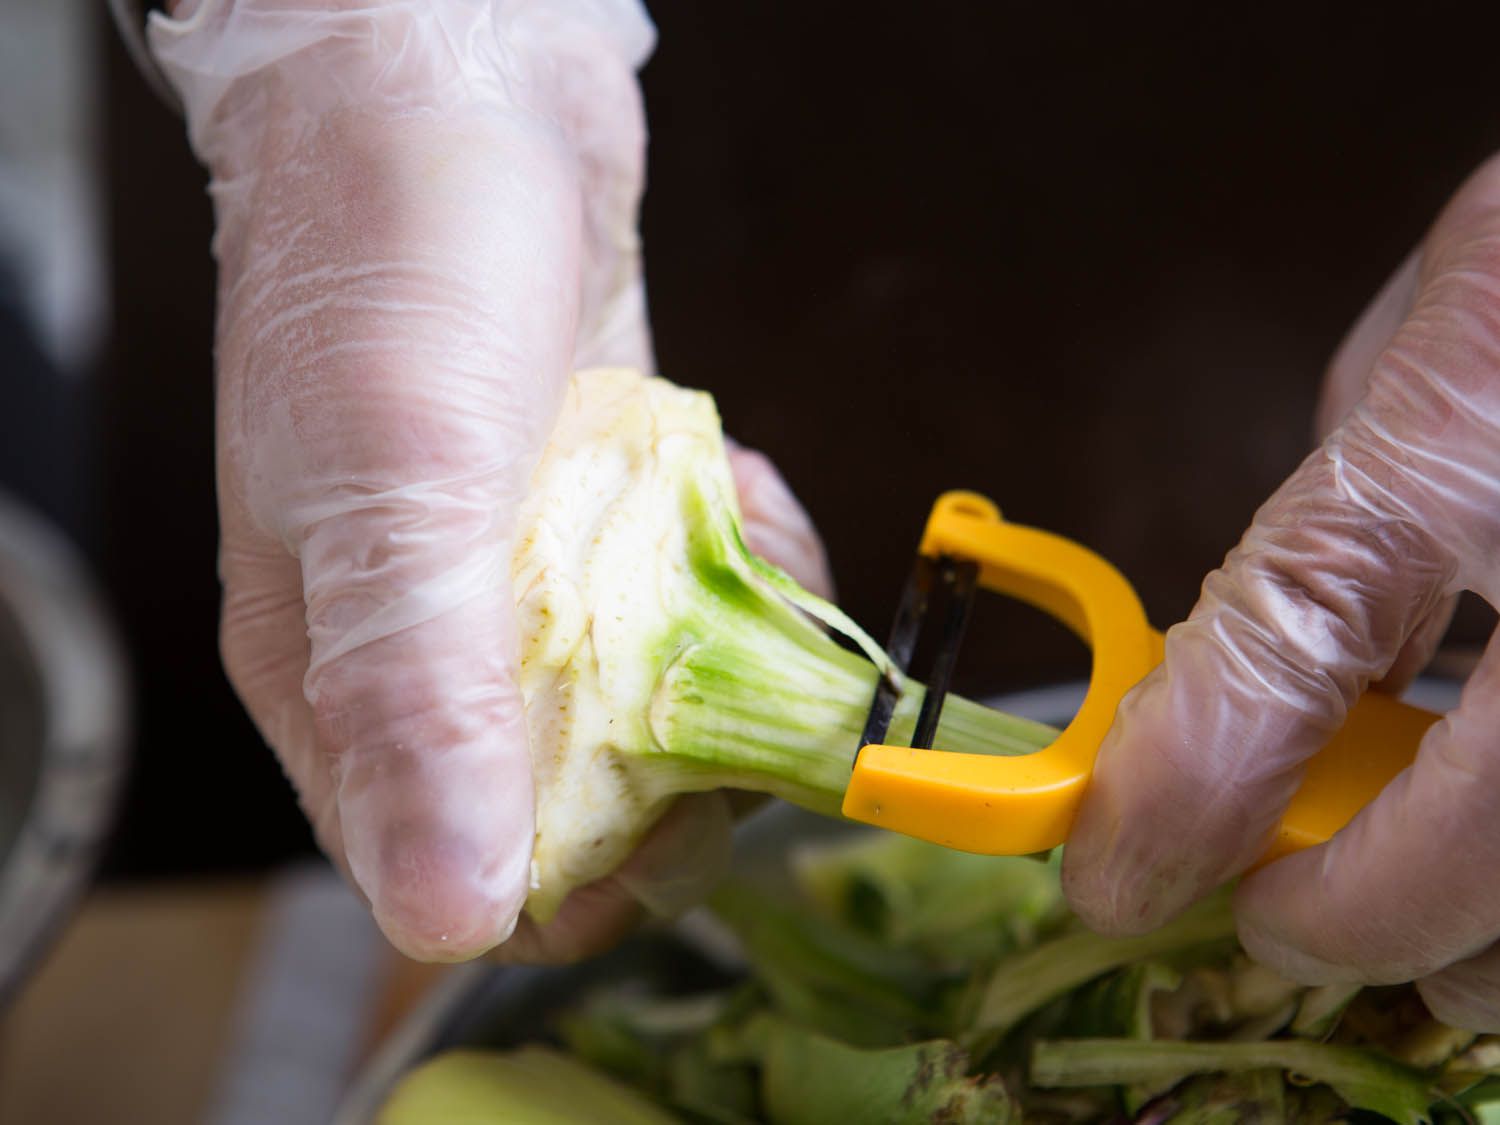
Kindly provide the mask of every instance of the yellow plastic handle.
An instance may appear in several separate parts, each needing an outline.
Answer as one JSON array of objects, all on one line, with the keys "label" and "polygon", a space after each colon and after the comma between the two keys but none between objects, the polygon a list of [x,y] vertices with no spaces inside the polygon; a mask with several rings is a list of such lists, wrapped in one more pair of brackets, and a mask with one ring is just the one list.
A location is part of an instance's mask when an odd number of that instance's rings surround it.
[{"label": "yellow plastic handle", "polygon": [[[1092,771],[1095,755],[1123,696],[1163,659],[1163,636],[1150,627],[1136,593],[1118,570],[1093,552],[1062,537],[1004,521],[995,505],[976,493],[956,492],[943,495],[933,509],[920,549],[923,554],[956,556],[979,564],[981,586],[1022,599],[1067,624],[1093,651],[1088,694],[1074,719],[1052,744],[1031,755],[1004,757],[871,744],[860,752],[843,804],[844,816],[961,850],[985,854],[1021,855],[1047,850],[1065,842]],[[1329,838],[1411,761],[1423,734],[1438,716],[1372,693],[1358,702],[1344,728],[1308,765],[1305,776],[1262,863]]]}]

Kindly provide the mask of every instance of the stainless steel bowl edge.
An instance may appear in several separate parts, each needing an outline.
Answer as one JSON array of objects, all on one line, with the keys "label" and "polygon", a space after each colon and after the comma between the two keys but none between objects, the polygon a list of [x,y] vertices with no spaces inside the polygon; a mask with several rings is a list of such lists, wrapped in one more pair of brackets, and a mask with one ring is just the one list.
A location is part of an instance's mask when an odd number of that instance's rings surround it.
[{"label": "stainless steel bowl edge", "polygon": [[0,494],[0,616],[7,642],[0,656],[0,704],[31,733],[26,745],[0,744],[0,754],[14,764],[24,755],[31,783],[20,804],[10,846],[0,857],[0,1007],[10,1000],[87,885],[116,806],[125,771],[129,724],[126,660],[103,602],[77,553],[59,533],[10,499]]}]

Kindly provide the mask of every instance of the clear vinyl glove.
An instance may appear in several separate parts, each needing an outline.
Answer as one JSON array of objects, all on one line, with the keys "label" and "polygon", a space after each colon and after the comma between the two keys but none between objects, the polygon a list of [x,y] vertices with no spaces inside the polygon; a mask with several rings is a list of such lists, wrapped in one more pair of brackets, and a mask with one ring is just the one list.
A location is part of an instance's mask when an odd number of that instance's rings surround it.
[{"label": "clear vinyl glove", "polygon": [[[529,886],[533,793],[524,710],[514,673],[519,643],[509,578],[514,518],[574,368],[605,364],[652,368],[635,220],[643,179],[645,123],[634,71],[651,52],[655,30],[636,0],[393,0],[359,3],[307,0],[185,0],[149,28],[154,52],[184,100],[194,150],[212,171],[218,265],[217,416],[224,658],[233,684],[287,772],[326,852],[347,871],[393,944],[418,959],[461,959],[505,943],[504,955],[533,960],[577,958],[613,940],[647,908],[670,911],[702,890],[727,841],[727,801],[714,793],[680,802],[619,873],[578,892],[545,929],[517,919]],[[804,581],[817,585],[822,555],[808,521],[767,465],[741,453],[750,539]]]},{"label": "clear vinyl glove", "polygon": [[[1329,373],[1319,420],[1327,439],[1262,508],[1238,547],[1208,580],[1191,618],[1168,633],[1165,663],[1127,698],[1103,747],[1064,861],[1064,885],[1075,908],[1094,928],[1113,933],[1147,931],[1247,866],[1260,854],[1299,780],[1302,763],[1321,746],[1368,684],[1396,691],[1424,666],[1449,622],[1456,593],[1469,589],[1500,605],[1500,158],[1472,176],[1346,340]],[[1456,710],[1429,731],[1416,762],[1331,842],[1282,860],[1242,880],[1235,900],[1241,938],[1252,956],[1299,982],[1397,983],[1414,980],[1437,1017],[1464,1028],[1500,1030],[1500,645],[1493,637]]]}]

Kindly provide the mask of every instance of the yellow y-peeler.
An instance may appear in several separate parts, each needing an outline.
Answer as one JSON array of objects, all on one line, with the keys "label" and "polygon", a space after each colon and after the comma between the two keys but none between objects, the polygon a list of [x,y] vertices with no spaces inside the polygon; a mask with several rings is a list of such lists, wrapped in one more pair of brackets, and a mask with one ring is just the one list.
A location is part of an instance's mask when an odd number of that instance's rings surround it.
[{"label": "yellow y-peeler", "polygon": [[[1123,696],[1163,659],[1164,637],[1150,626],[1138,597],[1123,575],[1099,555],[1059,535],[1006,522],[993,502],[972,492],[949,492],[935,503],[920,544],[917,564],[901,602],[889,647],[893,660],[905,672],[928,604],[940,583],[948,595],[948,615],[911,746],[882,745],[899,687],[889,678],[881,678],[842,807],[846,817],[967,852],[1025,856],[1064,844],[1092,773],[1095,756]],[[1092,648],[1092,667],[1087,694],[1076,716],[1052,744],[1035,753],[1012,757],[948,752],[930,747],[976,585],[1021,599],[1060,620]],[[1329,839],[1412,761],[1422,737],[1438,716],[1377,693],[1368,693],[1352,708],[1344,726],[1307,765],[1303,779],[1261,864]]]}]

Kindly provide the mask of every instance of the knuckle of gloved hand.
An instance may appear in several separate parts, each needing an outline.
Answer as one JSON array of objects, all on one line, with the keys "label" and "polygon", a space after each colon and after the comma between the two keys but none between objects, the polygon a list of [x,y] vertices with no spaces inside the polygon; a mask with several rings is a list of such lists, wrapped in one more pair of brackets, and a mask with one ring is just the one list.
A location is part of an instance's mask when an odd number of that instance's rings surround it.
[{"label": "knuckle of gloved hand", "polygon": [[[282,490],[277,507],[286,537],[296,546],[311,614],[319,611],[320,599],[354,591],[377,601],[399,597],[418,583],[446,573],[459,577],[475,557],[499,550],[512,504],[505,467],[470,458],[461,447],[482,442],[480,434],[465,435],[435,422],[428,431],[415,419],[400,443],[381,443],[382,427],[370,425],[357,440],[339,449],[341,483],[312,482]],[[404,449],[409,440],[422,444],[429,433],[435,442],[446,438],[451,448],[445,453]],[[428,592],[451,596],[462,591],[442,587]]]},{"label": "knuckle of gloved hand", "polygon": [[[1376,549],[1386,545],[1390,564],[1414,583],[1440,586],[1439,597],[1467,588],[1484,588],[1500,538],[1500,347],[1490,348],[1487,332],[1477,332],[1467,316],[1452,323],[1451,305],[1445,312],[1424,296],[1424,304],[1395,337],[1371,374],[1368,394],[1322,450],[1335,469],[1339,490],[1366,515],[1367,535]],[[1497,297],[1493,315],[1500,330],[1500,301]]]},{"label": "knuckle of gloved hand", "polygon": [[1450,448],[1459,433],[1477,437],[1479,429],[1493,430],[1500,403],[1500,160],[1499,156],[1465,185],[1439,218],[1423,247],[1419,295],[1411,315],[1371,374],[1375,400],[1387,400],[1394,409],[1410,413],[1420,436],[1443,439]]},{"label": "knuckle of gloved hand", "polygon": [[514,639],[504,632],[514,613],[504,600],[504,539],[484,505],[445,505],[386,496],[341,516],[320,520],[303,539],[303,586],[311,658],[304,687],[317,724],[333,753],[359,747],[385,751],[450,748],[474,744],[488,730],[508,729],[515,724]]},{"label": "knuckle of gloved hand", "polygon": [[1348,707],[1368,682],[1383,676],[1406,634],[1439,598],[1433,580],[1440,572],[1426,535],[1413,524],[1389,517],[1335,491],[1333,465],[1312,464],[1308,479],[1299,483],[1306,498],[1252,528],[1224,571],[1212,576],[1205,590],[1219,601],[1225,625],[1217,632],[1243,680],[1259,683],[1318,730],[1332,730],[1342,723]]},{"label": "knuckle of gloved hand", "polygon": [[1436,221],[1422,248],[1417,297],[1409,314],[1369,369],[1364,396],[1323,449],[1334,464],[1341,492],[1371,513],[1421,529],[1456,557],[1459,584],[1479,582],[1500,544],[1500,158],[1496,156],[1471,177]]},{"label": "knuckle of gloved hand", "polygon": [[353,649],[320,660],[315,658],[307,678],[307,692],[315,722],[330,753],[350,756],[345,768],[366,767],[390,775],[409,757],[440,753],[453,754],[483,742],[497,732],[514,730],[519,720],[512,667],[487,636],[490,628],[481,609],[473,614],[457,613],[353,642]]},{"label": "knuckle of gloved hand", "polygon": [[1494,426],[1494,410],[1500,401],[1500,217],[1500,212],[1461,232],[1435,236],[1435,245],[1425,254],[1422,290],[1409,317],[1375,365],[1370,377],[1372,421],[1390,423],[1398,413],[1404,425],[1398,430],[1387,428],[1385,432],[1409,434],[1403,445],[1441,439],[1450,445],[1456,435]]}]

